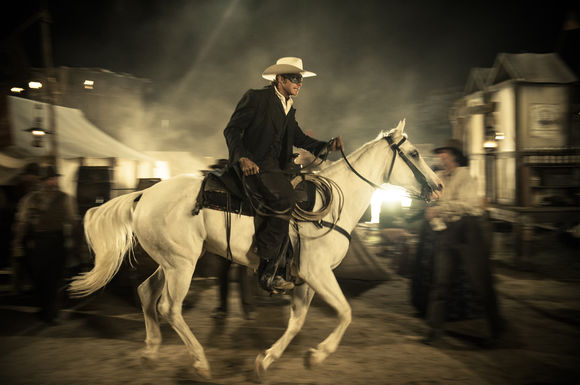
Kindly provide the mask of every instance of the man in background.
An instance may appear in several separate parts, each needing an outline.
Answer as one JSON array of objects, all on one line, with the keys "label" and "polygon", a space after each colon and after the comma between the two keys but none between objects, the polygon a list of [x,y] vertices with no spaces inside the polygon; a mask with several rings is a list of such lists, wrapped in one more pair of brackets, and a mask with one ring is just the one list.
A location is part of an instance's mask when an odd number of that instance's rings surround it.
[{"label": "man in background", "polygon": [[434,265],[433,282],[427,312],[427,321],[432,330],[424,342],[432,345],[440,343],[444,334],[444,324],[447,317],[446,310],[453,274],[458,272],[457,265],[462,263],[472,286],[481,297],[490,330],[490,342],[497,341],[503,331],[504,325],[499,313],[496,293],[494,288],[489,259],[489,246],[484,234],[482,223],[484,214],[483,199],[477,194],[478,188],[476,180],[470,175],[467,158],[463,153],[462,142],[451,138],[442,146],[435,149],[442,169],[436,173],[445,185],[444,195],[434,205],[426,208],[425,216],[434,231]]},{"label": "man in background", "polygon": [[40,309],[38,315],[41,320],[51,324],[58,321],[58,312],[60,296],[65,272],[67,253],[72,248],[73,231],[79,228],[79,222],[74,199],[59,189],[59,175],[55,167],[49,166],[41,169],[39,189],[26,194],[19,202],[14,223],[13,256],[17,258],[23,258],[23,264],[27,269],[31,278],[34,289],[35,298]]}]

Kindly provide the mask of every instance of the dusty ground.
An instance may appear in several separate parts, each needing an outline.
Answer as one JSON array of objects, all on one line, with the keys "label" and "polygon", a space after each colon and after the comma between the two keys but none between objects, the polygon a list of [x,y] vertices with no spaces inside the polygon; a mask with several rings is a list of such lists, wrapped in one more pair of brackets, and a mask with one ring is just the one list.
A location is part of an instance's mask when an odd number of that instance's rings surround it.
[{"label": "dusty ground", "polygon": [[[508,340],[497,349],[482,349],[477,344],[477,337],[485,335],[485,323],[480,319],[450,323],[451,345],[445,348],[434,348],[417,342],[428,331],[423,320],[417,317],[409,301],[409,280],[395,275],[389,281],[377,283],[351,281],[342,283],[353,309],[353,320],[337,352],[320,367],[309,369],[304,368],[305,352],[326,337],[335,323],[333,313],[325,304],[315,300],[303,329],[280,360],[274,363],[265,382],[272,384],[506,384],[577,384],[580,370],[580,278],[575,250],[557,254],[557,265],[544,254],[538,255],[532,271],[513,270],[506,255],[495,255],[497,286],[504,315],[509,321],[510,331]],[[23,299],[4,294],[0,308],[0,384],[181,384],[254,384],[253,363],[256,355],[282,335],[287,319],[286,297],[258,297],[258,319],[249,322],[243,319],[236,290],[232,290],[230,318],[218,323],[208,315],[217,303],[217,286],[215,280],[194,280],[184,311],[185,319],[205,347],[214,377],[209,381],[199,380],[189,370],[190,361],[180,340],[167,324],[163,323],[164,341],[157,366],[153,368],[142,366],[138,357],[145,334],[141,313],[129,300],[121,298],[111,290],[104,291],[86,301],[69,304],[61,324],[48,327],[35,320],[33,310]]]}]

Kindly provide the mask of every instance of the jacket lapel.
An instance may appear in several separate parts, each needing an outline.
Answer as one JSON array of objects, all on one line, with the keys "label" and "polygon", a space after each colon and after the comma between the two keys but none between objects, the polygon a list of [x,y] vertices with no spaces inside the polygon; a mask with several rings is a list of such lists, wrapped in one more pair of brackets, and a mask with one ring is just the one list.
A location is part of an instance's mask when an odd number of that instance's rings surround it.
[{"label": "jacket lapel", "polygon": [[274,126],[275,131],[278,132],[284,128],[286,121],[287,117],[284,112],[282,105],[273,88],[269,100],[269,108],[271,112],[272,122]]}]

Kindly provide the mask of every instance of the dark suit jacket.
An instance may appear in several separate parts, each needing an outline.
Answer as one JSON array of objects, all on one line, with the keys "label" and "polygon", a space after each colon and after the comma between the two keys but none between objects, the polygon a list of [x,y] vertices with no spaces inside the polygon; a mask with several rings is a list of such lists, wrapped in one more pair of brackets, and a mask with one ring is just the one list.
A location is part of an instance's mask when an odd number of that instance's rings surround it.
[{"label": "dark suit jacket", "polygon": [[241,157],[247,157],[260,166],[267,155],[274,140],[276,132],[284,132],[281,145],[281,150],[278,158],[281,169],[286,169],[292,158],[292,147],[294,146],[306,149],[316,155],[325,147],[326,143],[312,138],[303,133],[295,119],[296,110],[292,107],[286,116],[273,87],[269,86],[259,90],[250,90],[245,93],[239,102],[224,131],[229,152],[229,161],[234,164],[238,162]]}]

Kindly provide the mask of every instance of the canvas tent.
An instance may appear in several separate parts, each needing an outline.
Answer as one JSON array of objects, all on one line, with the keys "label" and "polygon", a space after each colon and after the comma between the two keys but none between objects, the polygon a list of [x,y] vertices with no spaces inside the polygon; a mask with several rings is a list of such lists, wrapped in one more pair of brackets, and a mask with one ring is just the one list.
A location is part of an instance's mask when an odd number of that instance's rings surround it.
[{"label": "canvas tent", "polygon": [[[133,189],[138,178],[155,178],[156,169],[165,169],[166,165],[152,157],[137,151],[118,141],[102,131],[89,121],[80,110],[59,106],[54,106],[57,149],[56,153],[59,172],[63,174],[61,186],[65,192],[75,196],[76,184],[75,176],[79,165],[98,166],[112,166],[114,170],[114,185],[118,191]],[[49,155],[52,149],[50,135],[44,135],[42,147],[35,147],[32,143],[32,136],[28,129],[34,125],[39,117],[45,128],[49,119],[49,104],[17,97],[7,96],[4,103],[0,133],[2,144],[0,148],[0,184],[7,184],[27,163],[41,159]]]}]

